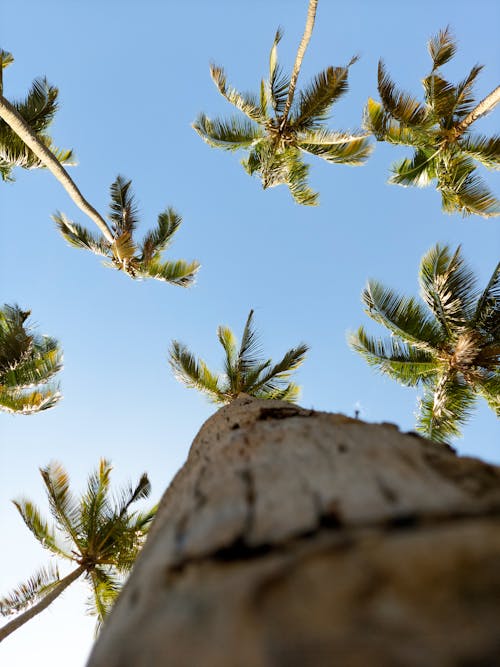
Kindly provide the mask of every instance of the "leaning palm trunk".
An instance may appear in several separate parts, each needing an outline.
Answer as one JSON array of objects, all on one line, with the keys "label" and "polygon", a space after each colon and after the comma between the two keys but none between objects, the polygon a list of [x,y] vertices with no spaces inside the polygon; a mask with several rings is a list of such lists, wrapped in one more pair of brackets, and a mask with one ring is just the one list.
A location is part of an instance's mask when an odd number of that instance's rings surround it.
[{"label": "leaning palm trunk", "polygon": [[494,90],[485,98],[466,116],[462,122],[457,125],[456,130],[459,135],[463,134],[468,128],[474,122],[491,111],[500,101],[500,86],[499,86]]},{"label": "leaning palm trunk", "polygon": [[414,434],[402,434],[391,424],[372,425],[340,415],[316,412],[281,402],[240,397],[206,422],[195,439],[186,462],[165,493],[143,551],[94,648],[87,667],[193,667],[301,667],[393,665],[400,667],[449,667],[460,664],[498,664],[498,619],[500,612],[500,523],[500,469],[473,459],[458,458],[448,446],[432,443]]},{"label": "leaning palm trunk", "polygon": [[100,214],[82,195],[78,188],[62,165],[47,147],[42,143],[17,111],[4,97],[0,94],[0,116],[19,137],[33,152],[45,166],[53,174],[69,195],[73,201],[98,227],[108,242],[112,243],[114,239],[108,226]]},{"label": "leaning palm trunk", "polygon": [[65,589],[82,575],[85,571],[85,566],[79,566],[65,577],[46,595],[36,604],[0,628],[0,642],[46,608],[58,597],[63,593]]},{"label": "leaning palm trunk", "polygon": [[318,0],[310,0],[308,10],[306,21],[306,25],[304,31],[303,36],[298,48],[296,58],[291,76],[287,97],[283,113],[281,128],[285,127],[290,109],[293,102],[294,94],[304,55],[307,47],[311,38],[314,25]]}]

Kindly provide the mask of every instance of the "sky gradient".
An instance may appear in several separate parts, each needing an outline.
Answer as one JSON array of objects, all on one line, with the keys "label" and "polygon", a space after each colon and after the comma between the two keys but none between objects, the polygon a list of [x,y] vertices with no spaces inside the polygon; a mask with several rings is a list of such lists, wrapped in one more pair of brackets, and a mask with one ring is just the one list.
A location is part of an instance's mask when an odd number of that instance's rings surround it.
[{"label": "sky gradient", "polygon": [[[0,595],[48,561],[9,500],[27,494],[47,512],[38,468],[55,459],[67,468],[77,491],[103,456],[114,463],[113,483],[118,485],[148,471],[156,501],[184,460],[193,437],[214,409],[201,395],[175,382],[166,359],[171,339],[179,339],[215,368],[221,368],[222,352],[215,335],[218,324],[228,324],[239,336],[251,307],[265,353],[275,359],[302,340],[312,347],[295,380],[302,386],[301,406],[353,415],[357,408],[363,420],[396,422],[404,431],[413,429],[417,392],[378,375],[346,345],[346,333],[364,323],[371,333],[386,333],[364,315],[359,294],[370,277],[409,295],[418,293],[417,275],[421,256],[437,242],[462,246],[463,254],[485,286],[500,255],[499,221],[443,215],[437,191],[387,185],[389,164],[409,152],[378,143],[366,166],[353,168],[311,159],[310,185],[321,194],[318,208],[298,207],[284,186],[263,192],[259,180],[246,175],[236,155],[208,148],[189,126],[201,110],[210,116],[234,113],[210,80],[208,65],[211,60],[225,67],[230,83],[240,90],[257,90],[262,76],[267,76],[268,54],[278,25],[285,30],[278,57],[289,72],[304,26],[307,0],[145,2],[73,2],[29,0],[2,6],[0,47],[13,53],[16,62],[4,72],[4,94],[11,100],[24,95],[34,77],[44,75],[60,89],[60,109],[51,131],[56,145],[74,148],[79,164],[70,171],[86,198],[103,214],[108,212],[109,186],[119,173],[132,180],[145,232],[169,204],[184,218],[168,257],[200,260],[202,265],[195,287],[185,290],[155,281],[137,282],[101,266],[98,257],[68,247],[58,234],[50,217],[57,209],[93,229],[50,173],[17,171],[15,184],[0,183],[0,300],[30,308],[41,332],[57,337],[64,348],[65,367],[60,378],[65,399],[51,412],[30,417],[0,416],[0,515],[5,543],[0,556]],[[421,95],[420,79],[431,69],[425,42],[449,23],[460,44],[456,58],[442,70],[452,82],[464,77],[475,63],[485,63],[476,90],[480,99],[492,90],[500,80],[497,1],[462,2],[418,3],[320,0],[314,33],[303,63],[298,86],[329,65],[344,65],[356,53],[361,59],[351,68],[349,93],[334,107],[329,127],[341,131],[359,127],[366,98],[376,95],[376,68],[380,56],[400,87]],[[0,663],[7,666],[82,667],[91,646],[94,620],[84,615],[85,587],[76,585],[46,611],[0,645]],[[483,401],[456,445],[458,451],[500,463],[498,421]],[[481,133],[498,131],[500,109],[476,124]],[[498,175],[481,172],[499,195]]]}]

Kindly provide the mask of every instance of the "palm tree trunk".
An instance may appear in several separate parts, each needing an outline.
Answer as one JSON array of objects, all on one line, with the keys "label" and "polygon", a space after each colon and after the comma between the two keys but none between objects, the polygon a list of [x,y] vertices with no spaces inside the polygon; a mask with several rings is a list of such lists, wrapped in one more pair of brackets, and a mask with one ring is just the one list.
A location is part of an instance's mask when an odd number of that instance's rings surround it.
[{"label": "palm tree trunk", "polygon": [[297,81],[300,71],[303,58],[307,47],[311,37],[314,25],[318,0],[309,0],[309,4],[305,29],[300,44],[298,48],[295,62],[291,77],[289,88],[281,123],[281,128],[283,128],[286,124],[288,116],[293,100]]},{"label": "palm tree trunk", "polygon": [[50,605],[56,598],[62,594],[65,589],[85,572],[85,566],[80,566],[65,577],[46,595],[36,604],[0,628],[0,642]]},{"label": "palm tree trunk", "polygon": [[478,119],[491,111],[500,101],[500,85],[495,89],[475,107],[456,128],[459,135],[463,134],[468,128],[468,127]]},{"label": "palm tree trunk", "polygon": [[42,143],[13,106],[0,94],[0,116],[33,152],[57,179],[67,192],[73,201],[98,227],[108,242],[113,243],[113,236],[105,221],[95,208],[84,198],[78,188],[65,169],[48,148]]},{"label": "palm tree trunk", "polygon": [[141,554],[95,645],[87,667],[147,667],[164,664],[173,667],[324,667],[328,665],[397,665],[401,667],[441,667],[462,664],[499,665],[498,622],[500,615],[500,469],[471,458],[460,458],[449,447],[430,442],[414,434],[401,434],[393,424],[369,424],[340,415],[316,412],[278,401],[260,401],[242,395],[207,421],[194,440],[186,462],[165,493]]}]

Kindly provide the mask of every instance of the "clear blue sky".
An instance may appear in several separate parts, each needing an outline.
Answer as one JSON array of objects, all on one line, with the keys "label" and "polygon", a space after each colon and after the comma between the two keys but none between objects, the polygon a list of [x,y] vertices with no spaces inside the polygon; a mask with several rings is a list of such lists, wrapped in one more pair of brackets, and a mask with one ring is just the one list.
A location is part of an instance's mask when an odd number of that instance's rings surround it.
[{"label": "clear blue sky", "polygon": [[[392,421],[407,431],[413,427],[417,394],[377,375],[345,345],[346,331],[367,323],[371,332],[379,331],[363,313],[359,294],[370,276],[409,294],[416,294],[419,259],[436,242],[462,245],[464,254],[485,285],[500,255],[499,221],[442,215],[439,196],[433,189],[406,189],[386,185],[388,165],[403,152],[379,144],[367,165],[358,169],[313,161],[310,184],[322,194],[319,208],[297,207],[284,186],[267,192],[239,166],[239,156],[208,148],[189,127],[198,112],[229,115],[233,110],[218,94],[207,71],[210,60],[225,66],[230,82],[241,90],[255,90],[267,71],[268,53],[278,24],[285,28],[279,58],[289,70],[304,26],[307,0],[143,2],[124,0],[73,2],[29,0],[3,4],[0,45],[17,59],[4,75],[4,93],[12,99],[23,95],[36,75],[44,75],[60,89],[60,110],[52,132],[57,145],[74,148],[80,164],[70,171],[85,195],[103,214],[107,211],[109,186],[119,172],[132,180],[146,230],[168,204],[179,210],[184,220],[169,257],[201,260],[202,266],[196,287],[186,290],[153,281],[139,283],[101,266],[97,257],[68,247],[55,231],[50,215],[60,209],[79,222],[88,223],[49,173],[18,171],[16,184],[0,184],[1,252],[0,301],[30,307],[41,332],[60,338],[66,358],[61,380],[65,399],[55,410],[34,417],[1,416],[0,514],[4,544],[0,558],[0,593],[4,593],[48,560],[23,524],[9,499],[25,493],[46,508],[38,468],[55,458],[66,466],[78,491],[102,455],[113,461],[116,484],[149,472],[156,500],[185,458],[193,436],[214,409],[203,397],[175,382],[166,360],[171,338],[178,338],[216,367],[222,361],[215,328],[225,322],[239,334],[251,307],[267,353],[276,357],[303,339],[312,349],[296,380],[303,386],[301,405],[353,415],[357,406],[366,421]],[[482,98],[499,83],[498,3],[494,0],[404,3],[320,0],[315,29],[298,85],[329,65],[343,65],[357,52],[362,58],[351,70],[349,94],[336,105],[329,125],[335,130],[358,127],[367,96],[376,96],[376,65],[380,56],[400,86],[420,94],[420,80],[430,68],[425,44],[430,36],[449,23],[460,42],[458,55],[445,71],[452,80],[462,79],[476,61],[485,65],[476,93]],[[77,586],[0,646],[0,663],[6,666],[81,667],[90,648],[94,621],[84,616],[85,589]],[[459,451],[500,463],[498,422],[482,403],[456,446]],[[498,130],[499,109],[476,126],[486,133]],[[487,181],[500,193],[499,176],[490,174]]]}]

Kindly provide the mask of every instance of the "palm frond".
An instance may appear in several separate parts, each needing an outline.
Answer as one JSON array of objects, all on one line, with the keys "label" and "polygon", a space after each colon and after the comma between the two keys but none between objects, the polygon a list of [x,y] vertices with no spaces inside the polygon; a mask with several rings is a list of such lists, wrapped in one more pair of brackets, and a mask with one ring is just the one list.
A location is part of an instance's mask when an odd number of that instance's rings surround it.
[{"label": "palm frond", "polygon": [[182,287],[191,287],[194,283],[195,277],[201,265],[196,261],[188,262],[184,260],[168,261],[163,262],[153,257],[150,261],[140,262],[137,272],[138,277],[142,278],[149,277],[176,285]]},{"label": "palm frond", "polygon": [[257,126],[248,120],[235,117],[223,120],[217,119],[210,119],[204,114],[200,114],[196,120],[192,125],[193,128],[206,143],[213,147],[220,148],[230,151],[248,148],[255,142],[264,136],[262,130]]},{"label": "palm frond", "polygon": [[361,355],[369,365],[378,369],[381,373],[386,375],[406,386],[415,386],[433,377],[437,372],[439,365],[433,355],[425,350],[402,342],[393,338],[386,340],[377,339],[369,336],[361,326],[358,331],[350,334],[348,340],[350,347]]},{"label": "palm frond", "polygon": [[86,576],[90,583],[92,588],[92,594],[87,601],[87,613],[92,616],[96,616],[97,618],[95,633],[97,635],[123,587],[123,579],[108,571],[103,567],[97,567]]},{"label": "palm frond", "polygon": [[497,371],[493,376],[485,380],[478,385],[477,388],[478,393],[485,399],[489,406],[495,413],[500,418],[500,371]]},{"label": "palm frond", "polygon": [[475,174],[475,166],[470,158],[456,158],[448,166],[447,171],[438,175],[438,188],[441,194],[443,210],[448,213],[460,213],[464,216],[475,214],[484,217],[494,217],[500,215],[500,201],[495,197],[482,178]]},{"label": "palm frond", "polygon": [[420,401],[417,430],[427,437],[437,442],[447,442],[450,437],[458,437],[462,434],[460,428],[468,420],[475,402],[475,396],[473,390],[452,374],[444,374],[436,381],[434,386],[424,386],[423,396]]},{"label": "palm frond", "polygon": [[123,517],[130,507],[133,504],[143,499],[148,498],[151,492],[151,484],[147,474],[143,473],[134,488],[130,483],[126,488],[121,491],[118,504],[118,509],[117,511],[119,516]]},{"label": "palm frond", "polygon": [[345,67],[330,67],[316,75],[310,84],[300,94],[296,110],[290,124],[297,130],[313,129],[317,128],[319,123],[327,118],[331,106],[348,91],[348,74],[350,66],[359,59],[354,56]]},{"label": "palm frond", "polygon": [[470,135],[461,138],[459,142],[460,148],[466,155],[480,162],[486,167],[492,169],[500,169],[500,135],[495,135],[491,137],[487,137],[482,135]]},{"label": "palm frond", "polygon": [[435,167],[433,161],[435,154],[428,155],[428,151],[419,150],[414,153],[413,159],[404,159],[392,165],[391,170],[392,174],[389,180],[389,183],[405,186],[409,186],[426,187],[435,177]]},{"label": "palm frond", "polygon": [[14,414],[30,415],[53,408],[61,400],[62,396],[59,389],[59,385],[54,384],[45,386],[31,391],[27,391],[16,389],[7,389],[0,386],[0,411],[6,412]]},{"label": "palm frond", "polygon": [[279,400],[294,403],[297,401],[300,395],[300,387],[292,382],[290,382],[284,387],[277,387],[264,391],[260,391],[255,395],[259,398],[263,398],[267,400]]},{"label": "palm frond", "polygon": [[440,346],[443,340],[443,333],[434,319],[429,316],[420,304],[415,299],[400,295],[376,281],[369,281],[362,293],[362,300],[366,307],[366,313],[374,320],[383,325],[396,335],[401,337],[404,341],[423,351],[431,353]]},{"label": "palm frond", "polygon": [[[277,47],[282,37],[282,31],[278,27],[270,54],[269,65],[269,91],[271,104],[276,115],[278,116],[282,114],[284,110],[290,83],[290,77],[284,74],[282,68],[278,65],[277,54]],[[262,102],[261,109],[262,111]]]},{"label": "palm frond", "polygon": [[473,324],[487,331],[494,328],[500,329],[500,261],[496,267],[487,285],[478,300],[472,321]]},{"label": "palm frond", "polygon": [[431,113],[432,113],[437,122],[445,120],[448,125],[453,125],[453,115],[456,105],[456,91],[455,86],[447,81],[437,74],[433,72],[422,81],[425,94],[425,100]]},{"label": "palm frond", "polygon": [[425,136],[420,137],[418,129],[406,127],[397,121],[392,120],[391,115],[385,111],[382,105],[371,98],[369,98],[363,114],[363,127],[374,135],[378,141],[385,141],[395,144],[413,146],[425,145],[429,142]]},{"label": "palm frond", "polygon": [[218,379],[216,375],[211,372],[202,360],[196,360],[194,356],[190,353],[186,346],[174,340],[172,342],[169,354],[169,361],[176,378],[190,388],[194,388],[206,393],[212,402],[226,402],[221,399]]},{"label": "palm frond", "polygon": [[460,82],[456,87],[455,113],[458,119],[461,120],[470,113],[476,104],[475,97],[472,92],[475,81],[477,77],[483,68],[483,65],[475,65],[471,70],[465,79]]},{"label": "palm frond", "polygon": [[4,597],[0,599],[0,616],[7,616],[18,613],[28,608],[42,598],[54,588],[59,582],[59,572],[57,566],[50,564],[46,567],[41,568],[25,582],[21,583]]},{"label": "palm frond", "polygon": [[93,551],[97,545],[99,530],[106,517],[113,513],[112,511],[108,496],[110,483],[110,475],[112,468],[110,462],[101,458],[97,470],[90,474],[88,478],[86,491],[81,498],[80,505],[80,516],[81,532],[84,536],[85,548]]},{"label": "palm frond", "polygon": [[407,93],[398,90],[386,71],[383,61],[381,60],[378,67],[378,89],[385,110],[396,120],[408,126],[418,128],[424,126],[427,120],[427,110],[417,100]]},{"label": "palm frond", "polygon": [[92,233],[84,227],[71,221],[62,213],[56,212],[52,217],[59,231],[68,244],[73,247],[89,250],[95,254],[103,256],[109,256],[110,252],[109,245],[102,235]]},{"label": "palm frond", "polygon": [[168,207],[166,210],[158,215],[157,223],[157,227],[146,234],[140,248],[141,256],[141,261],[149,261],[156,255],[158,255],[168,248],[175,234],[182,222],[182,218],[172,207]]},{"label": "palm frond", "polygon": [[42,345],[37,346],[28,357],[23,359],[18,363],[13,364],[3,372],[0,371],[0,381],[4,388],[9,389],[13,389],[17,388],[21,390],[29,389],[48,382],[54,375],[62,369],[62,353],[58,346],[58,342],[51,338],[47,338]]},{"label": "palm frond", "polygon": [[279,392],[282,401],[286,399],[282,396],[289,395],[288,400],[292,400],[291,396],[296,396],[299,394],[291,389],[296,385],[287,382],[290,374],[302,364],[309,348],[305,343],[300,345],[287,351],[281,360],[268,369],[254,386],[252,391],[256,396],[264,398],[276,398]]},{"label": "palm frond", "polygon": [[221,325],[217,329],[217,337],[225,352],[225,359],[224,363],[225,373],[227,377],[228,386],[227,390],[232,392],[237,391],[238,377],[237,369],[238,363],[238,358],[237,341],[235,335],[229,327]]},{"label": "palm frond", "polygon": [[257,99],[252,95],[248,93],[240,93],[235,89],[227,85],[226,75],[224,69],[211,63],[210,68],[211,76],[220,93],[232,104],[252,120],[258,123],[265,123],[266,119],[261,110]]},{"label": "palm frond", "polygon": [[294,200],[301,205],[313,206],[318,205],[318,201],[319,195],[308,186],[308,178],[309,166],[300,159],[298,150],[289,150],[284,154],[284,158],[287,174],[286,183]]},{"label": "palm frond", "polygon": [[239,350],[237,354],[237,371],[240,376],[243,376],[259,363],[259,356],[261,349],[256,330],[253,327],[253,316],[254,312],[252,308],[249,314],[246,322],[242,336]]},{"label": "palm frond", "polygon": [[43,519],[37,507],[29,499],[23,498],[18,498],[12,502],[19,512],[23,520],[30,531],[41,545],[52,553],[66,559],[72,560],[72,556],[58,538],[53,527],[50,527],[47,521]]},{"label": "palm frond", "polygon": [[110,195],[111,199],[109,219],[112,223],[113,233],[118,236],[124,232],[132,234],[136,227],[138,222],[138,210],[131,189],[131,180],[127,180],[119,174],[110,187]]},{"label": "palm frond", "polygon": [[329,132],[320,131],[313,133],[308,133],[298,139],[297,143],[301,150],[308,152],[324,159],[331,163],[344,164],[355,166],[363,164],[372,152],[373,148],[365,135],[358,136],[352,135],[345,135],[344,141],[339,140],[342,135],[339,132],[335,142],[328,143],[328,137],[333,134]]},{"label": "palm frond", "polygon": [[46,489],[51,513],[61,531],[71,538],[75,545],[79,545],[81,522],[80,508],[78,503],[69,489],[69,478],[67,473],[59,462],[53,461],[40,470]]},{"label": "palm frond", "polygon": [[439,33],[431,38],[428,43],[428,50],[433,62],[433,70],[435,70],[449,61],[456,54],[456,41],[452,35],[449,26],[444,29],[439,31]]},{"label": "palm frond", "polygon": [[477,297],[475,276],[460,255],[460,245],[452,256],[448,247],[437,244],[422,257],[419,276],[422,297],[434,314],[448,337],[455,330],[464,325],[472,316],[475,302]]}]

